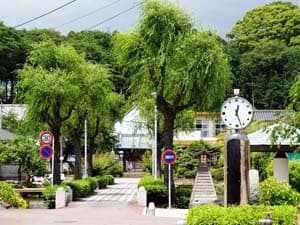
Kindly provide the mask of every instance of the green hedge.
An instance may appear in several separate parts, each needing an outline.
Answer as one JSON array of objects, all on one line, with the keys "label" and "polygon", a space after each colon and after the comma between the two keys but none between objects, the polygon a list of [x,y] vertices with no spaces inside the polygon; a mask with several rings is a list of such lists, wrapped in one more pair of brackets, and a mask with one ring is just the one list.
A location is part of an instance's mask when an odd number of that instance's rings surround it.
[{"label": "green hedge", "polygon": [[100,189],[102,189],[107,187],[108,183],[108,179],[104,176],[97,176],[96,179],[97,177],[98,187]]},{"label": "green hedge", "polygon": [[265,212],[271,212],[271,218],[273,222],[273,225],[296,225],[297,210],[296,207],[290,206],[241,206],[224,208],[219,206],[206,205],[204,206],[200,206],[190,209],[187,218],[187,225],[257,225],[259,220],[265,218]]},{"label": "green hedge", "polygon": [[189,208],[189,205],[192,191],[192,187],[177,187],[176,190],[176,206],[179,208],[185,208],[185,209]]},{"label": "green hedge", "polygon": [[26,208],[28,207],[27,203],[18,193],[14,191],[13,186],[5,182],[0,182],[0,205],[5,204],[7,204],[12,207],[17,208]]},{"label": "green hedge", "polygon": [[95,187],[94,179],[86,178],[84,179],[78,180],[74,180],[70,182],[67,183],[68,186],[70,186],[73,192],[73,198],[75,199],[79,198],[86,197],[94,191],[95,190],[94,186]]},{"label": "green hedge", "polygon": [[154,177],[152,176],[146,176],[142,178],[139,183],[138,186],[139,187],[143,186],[147,192],[147,204],[148,206],[149,202],[154,202],[156,206],[162,206],[166,205],[168,200],[167,197],[167,189],[162,179],[154,179]]}]

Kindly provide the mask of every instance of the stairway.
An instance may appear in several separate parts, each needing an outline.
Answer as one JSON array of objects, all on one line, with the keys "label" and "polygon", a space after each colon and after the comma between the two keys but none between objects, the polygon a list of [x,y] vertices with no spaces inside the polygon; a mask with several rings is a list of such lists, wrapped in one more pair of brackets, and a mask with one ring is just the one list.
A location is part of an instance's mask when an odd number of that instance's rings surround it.
[{"label": "stairway", "polygon": [[217,197],[216,193],[211,174],[208,167],[198,167],[198,169],[195,180],[191,197],[190,202],[190,207],[192,207],[196,205],[213,203],[213,202],[217,201]]}]

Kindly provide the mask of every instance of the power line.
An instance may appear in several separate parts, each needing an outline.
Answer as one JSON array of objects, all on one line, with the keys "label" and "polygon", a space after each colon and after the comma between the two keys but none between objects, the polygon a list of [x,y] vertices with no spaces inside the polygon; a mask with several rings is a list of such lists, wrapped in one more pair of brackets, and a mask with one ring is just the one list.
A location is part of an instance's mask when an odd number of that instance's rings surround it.
[{"label": "power line", "polygon": [[113,2],[102,7],[96,9],[88,13],[86,13],[86,14],[71,20],[67,22],[62,24],[55,27],[54,28],[56,29],[72,23],[82,19],[91,15],[99,11],[109,7],[115,4],[121,0],[117,0]]},{"label": "power line", "polygon": [[114,19],[119,16],[139,6],[144,3],[142,2],[139,3],[127,9],[120,12],[115,15],[108,18],[90,27],[84,30],[89,30],[94,28],[107,22]]},{"label": "power line", "polygon": [[41,15],[27,21],[22,23],[15,26],[13,27],[15,28],[19,27],[34,21],[45,16],[50,14],[69,5],[78,0],[74,0],[67,2],[67,3],[45,13]]}]

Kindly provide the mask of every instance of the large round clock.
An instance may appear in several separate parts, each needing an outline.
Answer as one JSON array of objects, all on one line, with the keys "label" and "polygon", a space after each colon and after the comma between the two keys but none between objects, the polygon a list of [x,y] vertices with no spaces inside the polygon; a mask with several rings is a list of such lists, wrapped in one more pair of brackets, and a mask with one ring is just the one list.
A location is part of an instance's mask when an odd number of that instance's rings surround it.
[{"label": "large round clock", "polygon": [[249,101],[244,98],[237,96],[229,98],[223,103],[223,104],[221,108],[221,117],[224,123],[224,124],[233,129],[242,129],[248,126],[252,120],[253,116],[253,108]]}]

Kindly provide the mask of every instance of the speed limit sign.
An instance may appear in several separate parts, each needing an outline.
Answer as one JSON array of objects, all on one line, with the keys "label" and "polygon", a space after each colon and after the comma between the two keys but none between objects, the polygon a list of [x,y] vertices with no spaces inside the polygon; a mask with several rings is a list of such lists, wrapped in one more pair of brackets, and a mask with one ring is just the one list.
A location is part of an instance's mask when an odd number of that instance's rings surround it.
[{"label": "speed limit sign", "polygon": [[49,131],[45,131],[41,132],[41,133],[39,137],[40,142],[44,145],[48,145],[52,144],[52,143],[54,139],[54,138],[53,134]]}]

